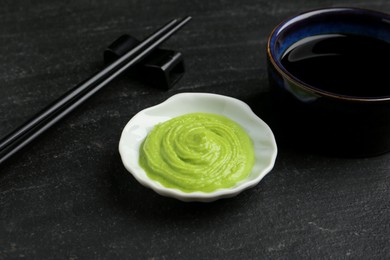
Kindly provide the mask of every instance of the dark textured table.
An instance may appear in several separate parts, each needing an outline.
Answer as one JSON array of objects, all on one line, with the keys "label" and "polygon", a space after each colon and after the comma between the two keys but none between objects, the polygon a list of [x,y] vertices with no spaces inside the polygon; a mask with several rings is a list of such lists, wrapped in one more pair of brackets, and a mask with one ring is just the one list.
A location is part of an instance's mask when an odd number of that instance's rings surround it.
[{"label": "dark textured table", "polygon": [[354,0],[334,1],[257,1],[253,0],[233,1],[179,1],[136,0],[102,1],[17,1],[5,0],[0,10],[0,136],[4,135],[33,115],[47,104],[102,67],[102,52],[109,43],[124,32],[142,39],[170,19],[187,15],[193,16],[193,20],[167,42],[163,47],[183,52],[187,71],[181,81],[170,90],[166,91],[151,87],[128,76],[117,79],[3,165],[0,169],[0,259],[26,258],[31,259],[247,259],[281,258],[285,259],[368,258],[381,259],[390,258],[390,154],[375,157],[356,159],[338,158],[310,153],[279,144],[279,153],[275,167],[259,185],[233,198],[210,203],[186,203],[160,196],[141,185],[128,175],[121,162],[117,148],[121,131],[130,118],[142,109],[156,104],[177,93],[186,92],[207,92],[227,95],[246,101],[267,123],[270,119],[265,50],[267,37],[273,27],[283,19],[304,10],[328,6],[355,6],[390,12],[390,0],[358,1]]}]

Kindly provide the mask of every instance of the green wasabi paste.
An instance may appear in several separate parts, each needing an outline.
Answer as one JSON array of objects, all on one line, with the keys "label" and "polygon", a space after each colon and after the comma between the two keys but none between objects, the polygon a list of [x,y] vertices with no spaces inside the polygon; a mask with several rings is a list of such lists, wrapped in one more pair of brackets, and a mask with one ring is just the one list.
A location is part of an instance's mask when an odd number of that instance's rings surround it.
[{"label": "green wasabi paste", "polygon": [[211,192],[221,188],[227,188],[231,187],[248,176],[254,166],[254,150],[252,140],[241,126],[226,117],[214,114],[204,113],[193,113],[180,116],[156,125],[144,140],[140,148],[140,164],[150,178],[160,183],[165,187],[178,189],[184,192]]}]

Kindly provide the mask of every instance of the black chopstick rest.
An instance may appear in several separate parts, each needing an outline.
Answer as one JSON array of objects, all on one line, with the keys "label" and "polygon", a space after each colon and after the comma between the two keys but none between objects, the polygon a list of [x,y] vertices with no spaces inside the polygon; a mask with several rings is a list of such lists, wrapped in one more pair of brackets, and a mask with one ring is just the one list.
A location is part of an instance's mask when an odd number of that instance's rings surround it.
[{"label": "black chopstick rest", "polygon": [[[174,84],[178,82],[185,72],[184,61],[181,53],[176,51],[163,49],[156,49],[139,63],[135,68],[137,77],[146,83],[165,89],[170,89]],[[104,52],[104,60],[106,64],[110,64],[127,52],[139,44],[139,41],[130,35],[125,34],[121,36],[108,46]]]}]

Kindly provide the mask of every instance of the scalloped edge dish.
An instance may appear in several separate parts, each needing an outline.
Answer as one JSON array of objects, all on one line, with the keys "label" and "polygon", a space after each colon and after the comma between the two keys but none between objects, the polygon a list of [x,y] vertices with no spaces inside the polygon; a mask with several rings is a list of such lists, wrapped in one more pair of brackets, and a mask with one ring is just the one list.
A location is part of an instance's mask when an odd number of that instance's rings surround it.
[{"label": "scalloped edge dish", "polygon": [[[136,114],[126,125],[123,129],[119,143],[119,152],[123,163],[125,167],[134,177],[137,181],[146,187],[150,188],[162,196],[170,197],[187,202],[191,201],[208,202],[223,198],[227,198],[235,196],[245,190],[253,187],[259,183],[265,175],[271,171],[275,163],[277,155],[277,145],[272,131],[264,121],[254,114],[250,107],[242,101],[235,98],[217,94],[201,93],[180,93],[172,96],[165,101],[157,105],[145,109]],[[226,116],[242,126],[253,141],[255,153],[255,163],[251,172],[245,180],[239,182],[234,186],[230,188],[220,189],[210,193],[202,192],[194,192],[188,193],[175,189],[164,187],[159,183],[149,178],[139,164],[139,153],[140,145],[155,125],[181,115],[195,112],[201,112],[212,113]]]}]

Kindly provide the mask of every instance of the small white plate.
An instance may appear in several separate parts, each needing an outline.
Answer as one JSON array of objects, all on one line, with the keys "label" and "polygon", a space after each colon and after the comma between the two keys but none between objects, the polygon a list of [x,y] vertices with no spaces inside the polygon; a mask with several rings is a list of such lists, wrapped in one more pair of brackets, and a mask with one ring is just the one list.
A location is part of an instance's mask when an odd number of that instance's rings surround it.
[{"label": "small white plate", "polygon": [[[277,154],[277,148],[274,136],[271,130],[265,122],[255,115],[247,104],[237,99],[221,95],[204,93],[183,93],[175,95],[158,105],[143,110],[136,114],[126,125],[122,133],[119,144],[119,150],[123,164],[128,171],[143,185],[152,189],[159,194],[164,196],[171,197],[184,201],[195,201],[208,202],[223,198],[233,197],[244,190],[252,187],[259,183],[262,178],[273,168]],[[244,180],[239,182],[231,188],[219,189],[211,193],[199,192],[186,193],[177,189],[167,188],[163,186],[159,183],[149,178],[143,169],[139,164],[139,153],[140,145],[155,125],[181,115],[194,112],[201,112],[212,113],[226,116],[242,126],[253,141],[255,153],[255,164],[249,176]]]}]

